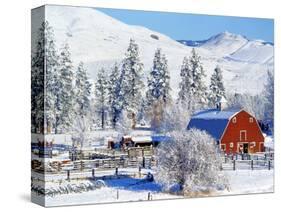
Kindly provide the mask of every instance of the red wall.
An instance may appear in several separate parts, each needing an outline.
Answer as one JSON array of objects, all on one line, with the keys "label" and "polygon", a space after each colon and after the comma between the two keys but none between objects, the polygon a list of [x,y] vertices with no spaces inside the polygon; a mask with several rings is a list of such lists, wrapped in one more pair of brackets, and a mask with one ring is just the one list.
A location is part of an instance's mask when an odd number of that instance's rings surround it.
[{"label": "red wall", "polygon": [[[221,144],[225,144],[225,152],[228,153],[234,153],[239,152],[239,148],[237,146],[243,142],[248,144],[248,147],[249,153],[252,153],[264,151],[262,145],[263,147],[264,138],[261,131],[257,121],[255,118],[245,111],[242,110],[237,114],[231,118],[225,131],[221,139]],[[242,130],[246,130],[246,138],[245,140],[243,133],[242,136],[242,141],[240,138],[240,131]],[[251,117],[253,118],[253,122],[251,124],[249,118]],[[236,116],[236,123],[233,123],[233,120]],[[233,147],[231,148],[229,143],[233,143]],[[255,146],[254,146],[252,142],[255,142]]]}]

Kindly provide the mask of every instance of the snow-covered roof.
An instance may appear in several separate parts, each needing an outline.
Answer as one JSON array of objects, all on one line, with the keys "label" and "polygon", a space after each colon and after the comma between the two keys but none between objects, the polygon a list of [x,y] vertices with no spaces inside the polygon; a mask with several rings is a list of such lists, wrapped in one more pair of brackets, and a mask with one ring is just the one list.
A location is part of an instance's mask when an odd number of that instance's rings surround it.
[{"label": "snow-covered roof", "polygon": [[198,112],[195,113],[192,117],[192,119],[225,119],[229,120],[230,118],[240,111],[242,110],[240,109],[224,110],[212,109],[208,109],[206,110],[202,110]]},{"label": "snow-covered roof", "polygon": [[137,137],[132,137],[132,141],[134,142],[143,143],[148,142],[152,142],[152,140],[151,136],[135,136]]},{"label": "snow-covered roof", "polygon": [[72,143],[71,135],[67,134],[37,134],[33,134],[31,135],[32,141],[32,143],[37,143],[39,141],[53,142],[53,144],[60,144],[67,145],[71,145]]},{"label": "snow-covered roof", "polygon": [[240,111],[242,111],[240,109],[230,110],[225,110],[221,111],[217,109],[209,109],[207,110],[203,110],[198,112],[193,115],[187,127],[187,129],[195,128],[201,130],[205,131],[208,133],[218,141],[221,137],[228,123],[230,118],[232,117]]}]

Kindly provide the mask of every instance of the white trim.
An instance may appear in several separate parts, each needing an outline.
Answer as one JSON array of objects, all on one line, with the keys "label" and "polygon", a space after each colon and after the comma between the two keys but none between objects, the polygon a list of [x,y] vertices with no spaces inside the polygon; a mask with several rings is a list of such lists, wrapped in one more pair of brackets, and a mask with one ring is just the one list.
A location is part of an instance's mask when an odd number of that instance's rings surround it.
[{"label": "white trim", "polygon": [[249,143],[251,142],[237,142],[237,152],[240,152],[240,144],[242,144],[243,149],[244,147],[243,143],[244,144],[248,144],[248,154],[249,152]]},{"label": "white trim", "polygon": [[265,150],[264,142],[259,142],[259,151],[262,152],[261,149],[261,143],[263,146],[263,153]]},{"label": "white trim", "polygon": [[241,136],[242,138],[241,133],[243,133],[244,131],[245,135],[245,140],[242,140],[246,142],[247,140],[247,130],[240,130],[240,141],[242,141]]},{"label": "white trim", "polygon": [[238,114],[244,110],[239,110],[239,111],[235,113],[231,116],[229,117],[228,122],[224,130],[222,135],[219,140],[222,141],[220,140],[224,137],[224,133],[225,134],[230,122],[231,122],[232,117],[236,116]]},{"label": "white trim", "polygon": [[[220,144],[220,149],[224,151],[226,151],[226,144]],[[224,146],[224,149],[221,147]]]}]

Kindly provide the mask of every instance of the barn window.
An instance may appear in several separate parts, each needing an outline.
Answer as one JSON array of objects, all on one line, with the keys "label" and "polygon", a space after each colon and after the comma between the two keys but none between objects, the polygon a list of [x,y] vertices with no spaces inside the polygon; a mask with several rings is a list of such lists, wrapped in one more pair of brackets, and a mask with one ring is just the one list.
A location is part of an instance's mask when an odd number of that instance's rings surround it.
[{"label": "barn window", "polygon": [[236,123],[237,121],[235,116],[232,120],[233,123]]},{"label": "barn window", "polygon": [[232,148],[233,148],[234,145],[232,141],[229,145],[231,149]]},{"label": "barn window", "polygon": [[251,142],[250,145],[251,149],[252,148],[256,146],[256,142]]},{"label": "barn window", "polygon": [[253,123],[253,117],[250,117],[249,120],[250,123]]}]

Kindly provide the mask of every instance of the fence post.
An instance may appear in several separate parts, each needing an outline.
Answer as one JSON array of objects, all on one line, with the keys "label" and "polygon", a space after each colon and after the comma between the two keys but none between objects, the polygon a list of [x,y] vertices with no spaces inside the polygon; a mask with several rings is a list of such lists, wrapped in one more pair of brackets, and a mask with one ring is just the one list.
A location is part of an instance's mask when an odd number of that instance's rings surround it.
[{"label": "fence post", "polygon": [[118,167],[116,167],[115,170],[115,174],[117,177],[118,173]]},{"label": "fence post", "polygon": [[70,170],[67,170],[67,181],[70,181]]},{"label": "fence post", "polygon": [[141,166],[139,166],[139,177],[141,177]]},{"label": "fence post", "polygon": [[119,190],[117,190],[117,195],[116,193],[117,197],[116,195],[117,201],[119,198]]},{"label": "fence post", "polygon": [[271,168],[271,162],[272,161],[268,160],[268,170],[272,169]]},{"label": "fence post", "polygon": [[251,168],[253,171],[254,168],[254,164],[252,159],[251,161]]},{"label": "fence post", "polygon": [[150,192],[148,192],[148,200],[150,200],[151,196]]},{"label": "fence post", "polygon": [[95,179],[95,169],[92,169],[92,178]]},{"label": "fence post", "polygon": [[83,161],[81,159],[80,164],[80,170],[83,171]]},{"label": "fence post", "polygon": [[233,160],[233,170],[237,169],[236,168],[235,165],[236,167],[236,160]]},{"label": "fence post", "polygon": [[144,169],[145,167],[145,157],[143,157],[142,165]]}]

